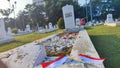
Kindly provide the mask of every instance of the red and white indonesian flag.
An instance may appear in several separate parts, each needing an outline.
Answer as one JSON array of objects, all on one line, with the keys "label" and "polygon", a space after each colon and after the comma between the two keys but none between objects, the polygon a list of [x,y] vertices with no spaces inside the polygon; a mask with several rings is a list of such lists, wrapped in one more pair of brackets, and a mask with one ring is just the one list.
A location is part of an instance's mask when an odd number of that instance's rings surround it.
[{"label": "red and white indonesian flag", "polygon": [[48,62],[43,62],[42,64],[42,68],[56,68],[64,63],[69,57],[67,56],[61,56],[59,57],[55,60]]},{"label": "red and white indonesian flag", "polygon": [[96,64],[100,64],[103,63],[103,60],[104,62],[105,58],[96,58],[83,54],[79,54],[79,58],[82,60],[83,60],[84,63]]},{"label": "red and white indonesian flag", "polygon": [[[71,58],[68,56],[59,56],[58,58],[52,61],[48,62],[43,62],[42,64],[42,68],[56,68],[61,65],[66,61],[68,61],[66,60]],[[106,59],[104,58],[96,58],[83,54],[79,54],[78,57],[80,59],[84,62],[82,63],[86,63],[95,64],[99,64],[104,63],[102,62]],[[74,60],[73,58],[72,60]],[[77,61],[77,60],[76,59],[76,61]]]}]

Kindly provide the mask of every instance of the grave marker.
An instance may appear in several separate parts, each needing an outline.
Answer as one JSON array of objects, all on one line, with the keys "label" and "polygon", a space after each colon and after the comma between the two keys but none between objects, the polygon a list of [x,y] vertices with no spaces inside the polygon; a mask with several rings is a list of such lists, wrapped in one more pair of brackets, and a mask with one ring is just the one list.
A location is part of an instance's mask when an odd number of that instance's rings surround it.
[{"label": "grave marker", "polygon": [[68,28],[75,28],[75,24],[74,15],[74,9],[72,5],[67,5],[63,7],[62,8],[63,14],[65,26],[66,30]]},{"label": "grave marker", "polygon": [[6,36],[5,26],[4,21],[4,19],[2,17],[0,20],[0,36]]},{"label": "grave marker", "polygon": [[113,23],[114,22],[113,17],[113,15],[112,14],[108,14],[107,16],[106,23]]}]

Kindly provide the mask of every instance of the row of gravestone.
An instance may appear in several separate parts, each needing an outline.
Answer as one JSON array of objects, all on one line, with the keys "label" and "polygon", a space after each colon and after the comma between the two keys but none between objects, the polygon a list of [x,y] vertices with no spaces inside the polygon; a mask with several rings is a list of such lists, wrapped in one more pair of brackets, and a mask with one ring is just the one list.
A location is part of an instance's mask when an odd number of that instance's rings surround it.
[{"label": "row of gravestone", "polygon": [[[73,21],[73,22],[68,21],[70,20],[66,20],[66,28],[73,28],[74,27],[75,29],[75,25],[73,24],[74,20],[73,19],[69,19]],[[107,16],[106,23],[110,23],[114,22],[112,14],[108,14]],[[58,28],[57,25],[55,25],[53,26],[51,22],[47,25],[45,25],[45,29],[49,29]],[[30,25],[26,25],[25,32],[28,31],[26,32],[32,32],[31,27],[30,29]],[[80,25],[80,19],[78,18],[76,18],[76,25]],[[8,28],[8,34],[13,34],[11,32],[11,28],[9,26]],[[25,31],[23,31],[19,29],[18,28],[18,32],[23,32]],[[65,10],[65,12],[66,12],[66,11]],[[74,17],[74,14],[73,15]],[[71,16],[71,18],[72,18],[72,17]],[[65,17],[65,19],[66,19],[66,18]],[[69,23],[68,24],[68,22],[69,22]]]},{"label": "row of gravestone", "polygon": [[51,22],[47,25],[45,25],[45,28],[41,27],[39,27],[38,31],[35,32],[39,34],[41,33],[45,33],[54,31],[58,29],[58,26],[56,25],[53,26]]},{"label": "row of gravestone", "polygon": [[[8,29],[6,30],[8,30],[6,33],[4,20],[3,18],[0,18],[0,36],[4,36],[13,34],[11,28],[9,26]],[[30,29],[30,25],[26,25],[26,31],[30,31],[28,32],[32,31]],[[18,32],[21,32],[20,28],[19,30],[18,28]]]},{"label": "row of gravestone", "polygon": [[[63,7],[62,8],[63,14],[65,25],[65,27],[66,29],[71,28],[77,28],[75,26],[75,22],[74,17],[75,19],[74,14],[74,9],[72,5],[67,5]],[[105,23],[114,23],[115,21],[113,19],[113,15],[109,13],[108,15],[107,13],[107,17]],[[78,17],[76,20],[76,25],[80,25],[80,19]],[[117,21],[117,20],[116,19],[116,21]],[[93,21],[92,22],[93,24]]]},{"label": "row of gravestone", "polygon": [[[51,22],[47,25],[45,25],[45,29],[57,29],[58,28],[57,25],[55,25],[53,26]],[[32,32],[30,25],[28,25],[30,24],[26,25],[25,32]],[[18,33],[23,32],[25,31],[18,29]],[[42,27],[38,27],[38,30],[44,29]]]},{"label": "row of gravestone", "polygon": [[55,29],[59,27],[56,25],[53,26],[51,22],[47,25],[45,25],[45,29]]},{"label": "row of gravestone", "polygon": [[[6,33],[4,20],[2,17],[0,20],[0,36],[13,35],[15,34],[13,33],[12,32],[12,31],[10,27],[7,28],[7,32]],[[18,29],[18,33],[31,32],[32,32],[31,28],[29,24],[27,24],[25,30],[26,31],[24,31],[20,29]],[[57,29],[58,28],[57,25],[55,25],[53,26],[51,22],[47,25],[45,25],[45,29]]]},{"label": "row of gravestone", "polygon": [[[76,28],[75,24],[74,15],[74,9],[72,5],[67,5],[62,8],[65,25],[66,30],[68,28]],[[5,30],[4,19],[1,18],[0,21],[1,22],[0,25],[0,36],[6,35],[7,34]],[[107,17],[107,18],[106,22],[109,23],[114,22],[113,19],[112,14],[108,14]],[[53,29],[55,26],[53,27],[52,23],[49,23],[47,27],[47,24],[45,27],[47,30],[49,25],[49,29]],[[32,31],[30,27],[30,25],[26,25],[26,30],[25,31],[31,32]],[[80,20],[78,19],[76,19],[76,25],[80,23]],[[11,28],[8,28],[8,33],[11,34]],[[24,31],[21,31],[19,28],[18,32],[22,32]]]}]

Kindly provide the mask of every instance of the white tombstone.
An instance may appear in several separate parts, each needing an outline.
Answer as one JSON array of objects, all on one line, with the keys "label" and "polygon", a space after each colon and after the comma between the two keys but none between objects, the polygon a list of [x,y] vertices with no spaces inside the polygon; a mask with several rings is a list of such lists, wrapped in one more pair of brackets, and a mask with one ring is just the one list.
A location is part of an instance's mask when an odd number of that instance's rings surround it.
[{"label": "white tombstone", "polygon": [[0,18],[0,36],[6,36],[5,26],[4,22],[4,19],[2,18]]},{"label": "white tombstone", "polygon": [[45,28],[48,29],[48,27],[49,26],[45,25]]},{"label": "white tombstone", "polygon": [[115,19],[115,22],[118,22],[118,19]]},{"label": "white tombstone", "polygon": [[5,28],[4,19],[2,18],[0,18],[0,44],[2,44],[8,42],[14,41],[15,39],[10,36],[8,36],[5,30]]},{"label": "white tombstone", "polygon": [[12,31],[10,27],[8,27],[8,35],[12,35]]},{"label": "white tombstone", "polygon": [[22,32],[20,31],[22,30],[18,29],[18,33]]},{"label": "white tombstone", "polygon": [[28,23],[26,26],[26,31],[31,32],[30,25]]},{"label": "white tombstone", "polygon": [[63,15],[65,24],[65,28],[75,28],[75,24],[74,15],[74,9],[72,5],[67,5],[63,7],[62,6]]},{"label": "white tombstone", "polygon": [[80,25],[80,19],[78,18],[76,18],[76,25]]},{"label": "white tombstone", "polygon": [[113,15],[112,14],[108,14],[107,17],[106,23],[113,23],[114,22],[113,17]]},{"label": "white tombstone", "polygon": [[25,32],[23,30],[19,29],[18,28],[18,33]]},{"label": "white tombstone", "polygon": [[50,21],[49,25],[49,29],[53,29],[52,23]]}]

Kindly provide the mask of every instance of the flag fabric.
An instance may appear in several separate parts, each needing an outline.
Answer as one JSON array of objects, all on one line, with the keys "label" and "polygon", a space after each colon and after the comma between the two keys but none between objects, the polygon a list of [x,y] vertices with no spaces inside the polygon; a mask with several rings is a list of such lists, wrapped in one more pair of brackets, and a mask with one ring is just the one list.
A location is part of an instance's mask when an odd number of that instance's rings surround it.
[{"label": "flag fabric", "polygon": [[42,68],[56,68],[64,63],[69,57],[67,56],[61,56],[56,59],[52,61],[48,62],[43,62],[42,64]]},{"label": "flag fabric", "polygon": [[102,64],[105,59],[106,58],[97,58],[93,57],[83,54],[79,54],[79,58],[82,60],[83,60],[84,63],[89,63],[92,64],[90,63],[95,64]]},{"label": "flag fabric", "polygon": [[[52,61],[48,62],[43,62],[42,64],[42,68],[56,68],[64,63],[69,59],[71,58],[68,56],[59,56],[58,58]],[[79,54],[78,57],[78,59],[81,59],[83,63],[97,64],[102,64],[105,59],[106,58],[97,58],[93,57],[83,54]],[[70,59],[73,60],[75,59]],[[76,61],[77,61],[77,60],[76,59]]]}]

